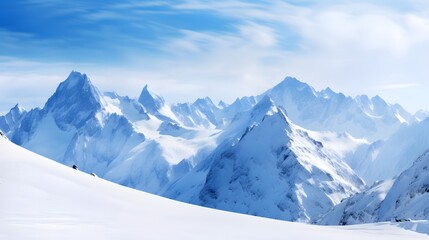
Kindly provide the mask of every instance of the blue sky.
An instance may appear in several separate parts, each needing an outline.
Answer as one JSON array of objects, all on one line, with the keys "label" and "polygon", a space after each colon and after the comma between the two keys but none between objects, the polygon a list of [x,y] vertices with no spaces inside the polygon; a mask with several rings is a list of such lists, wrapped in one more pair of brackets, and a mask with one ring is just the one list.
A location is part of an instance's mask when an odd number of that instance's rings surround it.
[{"label": "blue sky", "polygon": [[251,1],[236,0],[226,1],[183,0],[179,1],[149,1],[121,0],[114,1],[17,0],[0,2],[0,98],[0,112],[4,113],[17,102],[28,108],[42,106],[55,89],[59,82],[65,79],[72,69],[88,73],[96,85],[103,91],[114,90],[121,94],[136,97],[146,83],[171,102],[188,101],[208,95],[215,100],[233,101],[234,97],[260,93],[279,82],[286,76],[294,76],[318,89],[329,87],[353,96],[359,94],[380,95],[391,102],[398,102],[411,111],[415,111],[421,108],[429,109],[429,98],[427,94],[429,70],[426,63],[429,55],[429,2],[420,0],[402,1],[332,1],[295,0]]}]

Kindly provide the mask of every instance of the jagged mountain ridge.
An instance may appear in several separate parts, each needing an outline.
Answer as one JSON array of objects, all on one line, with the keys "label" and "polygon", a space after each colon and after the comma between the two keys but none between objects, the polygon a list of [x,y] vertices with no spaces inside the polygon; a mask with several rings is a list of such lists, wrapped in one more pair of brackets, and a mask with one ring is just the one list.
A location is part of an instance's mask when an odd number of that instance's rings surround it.
[{"label": "jagged mountain ridge", "polygon": [[[288,91],[315,93],[314,89],[303,83],[287,78],[272,91],[256,97],[244,97],[229,105],[216,106],[209,98],[199,99],[192,103],[170,105],[161,97],[145,86],[139,98],[135,99],[120,96],[115,93],[102,93],[94,86],[86,75],[73,71],[69,76],[58,88],[42,109],[37,108],[23,113],[21,118],[14,122],[14,128],[6,134],[17,144],[67,165],[77,164],[82,171],[95,173],[101,177],[123,185],[185,201],[207,206],[283,219],[307,221],[321,214],[345,197],[358,191],[363,184],[353,171],[336,156],[329,153],[303,129],[292,124],[293,120],[280,121],[286,114],[279,103],[283,101],[280,97]],[[291,152],[290,159],[286,158],[301,170],[301,177],[288,180],[293,181],[299,179],[309,187],[285,193],[296,201],[285,203],[282,197],[276,198],[281,207],[270,205],[271,211],[266,214],[262,209],[256,210],[255,199],[247,195],[242,198],[250,208],[243,210],[227,204],[222,206],[206,195],[214,185],[217,189],[226,189],[228,185],[218,187],[213,179],[219,179],[224,173],[212,169],[228,159],[224,153],[235,152],[239,155],[246,156],[246,139],[259,137],[252,136],[255,132],[266,133],[258,129],[277,125],[279,120],[280,124],[277,128],[283,142],[278,147]],[[328,163],[328,170],[314,167],[319,176],[316,181],[321,189],[312,189],[310,182],[302,180],[313,175],[312,166],[322,162]],[[307,193],[317,192],[312,198],[324,199],[320,206],[314,207],[314,200],[309,200],[311,207],[307,204],[298,201],[298,195],[303,196]],[[256,154],[248,157],[248,161],[242,161],[236,155],[233,165],[242,165],[247,168],[254,168],[253,159],[262,158]],[[315,95],[315,99],[320,98],[333,98],[337,95],[332,91],[327,90]],[[282,151],[279,156],[271,157],[269,167],[278,170],[274,163],[280,162]],[[302,211],[302,216],[295,213],[284,214],[286,208]],[[263,142],[259,143],[265,147],[265,153],[270,156],[272,149]],[[304,164],[301,160],[306,158],[315,159]],[[191,190],[178,193],[177,189],[189,188]],[[294,147],[303,150],[299,154],[293,151]],[[280,187],[284,180],[274,179]],[[336,174],[335,167],[339,168],[343,174]],[[306,145],[311,146],[312,151],[306,152]],[[265,139],[270,143],[272,139],[264,134]],[[264,107],[266,103],[270,103],[267,112]],[[248,117],[249,110],[255,114]]]},{"label": "jagged mountain ridge", "polygon": [[343,198],[362,189],[364,184],[344,162],[331,158],[324,152],[322,144],[309,137],[308,133],[289,122],[284,110],[274,105],[270,97],[265,97],[253,108],[247,112],[243,113],[225,130],[224,141],[207,159],[198,165],[184,178],[180,179],[173,184],[165,196],[187,202],[219,209],[285,220],[307,222],[326,212]]},{"label": "jagged mountain ridge", "polygon": [[[12,141],[28,149],[67,165],[77,165],[82,171],[95,173],[99,176],[118,183],[150,192],[158,192],[168,181],[167,173],[171,170],[168,160],[162,154],[161,146],[152,139],[147,139],[144,133],[138,130],[131,121],[159,121],[156,116],[149,114],[145,107],[136,101],[113,94],[102,95],[86,75],[73,71],[65,81],[61,83],[55,92],[42,109],[36,108],[25,114],[18,126],[8,134]],[[157,160],[153,165],[146,163],[136,164],[140,161],[147,162],[137,157],[150,150]],[[142,166],[155,171],[153,175],[142,177],[140,171]],[[150,148],[138,147],[143,144],[153,146]]]},{"label": "jagged mountain ridge", "polygon": [[288,77],[283,81],[256,98],[260,99],[264,96],[269,95],[275,103],[287,109],[290,118],[297,124],[307,129],[321,131],[346,132],[357,138],[366,138],[372,141],[387,138],[397,130],[400,126],[412,123],[416,121],[415,117],[406,111],[399,104],[387,104],[381,97],[377,96],[370,98],[365,95],[358,96],[354,98],[348,97],[341,93],[336,93],[329,88],[321,91],[317,91],[307,84],[299,81],[296,78]]},{"label": "jagged mountain ridge", "polygon": [[9,112],[5,115],[4,116],[0,116],[0,128],[4,134],[8,134],[16,128],[20,123],[27,112],[26,110],[17,104],[12,108],[11,108]]}]

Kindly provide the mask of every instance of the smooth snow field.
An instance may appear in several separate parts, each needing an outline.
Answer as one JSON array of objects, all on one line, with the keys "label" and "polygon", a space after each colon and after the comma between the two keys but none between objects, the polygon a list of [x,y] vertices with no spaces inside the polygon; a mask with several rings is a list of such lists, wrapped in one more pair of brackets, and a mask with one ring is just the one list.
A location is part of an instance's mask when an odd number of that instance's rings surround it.
[{"label": "smooth snow field", "polygon": [[[4,139],[0,139],[0,239],[137,239],[297,239],[301,240],[312,239],[322,240],[343,239],[351,240],[392,239],[429,239],[429,236],[400,228],[392,223],[383,223],[337,227],[330,227],[280,221],[232,213],[195,206],[171,200],[124,187],[81,172],[65,166],[26,150]],[[413,229],[413,225],[406,228]]]}]

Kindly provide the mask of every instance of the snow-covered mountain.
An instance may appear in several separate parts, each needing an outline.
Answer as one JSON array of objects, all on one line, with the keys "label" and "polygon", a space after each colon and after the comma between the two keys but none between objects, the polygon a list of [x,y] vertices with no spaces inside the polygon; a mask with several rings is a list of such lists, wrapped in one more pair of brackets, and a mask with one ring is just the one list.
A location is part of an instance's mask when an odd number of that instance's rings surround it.
[{"label": "snow-covered mountain", "polygon": [[343,200],[326,214],[316,221],[317,224],[326,225],[346,225],[378,222],[380,205],[382,203],[393,184],[395,180],[386,180],[377,182],[368,189],[349,198]]},{"label": "snow-covered mountain", "polygon": [[[407,124],[418,121],[398,105],[387,104],[380,97],[370,98],[363,96],[351,98],[328,89],[318,92],[308,85],[290,77],[261,95],[239,98],[230,105],[223,102],[215,105],[209,97],[198,99],[192,103],[169,104],[146,85],[137,99],[121,96],[114,92],[102,93],[93,85],[87,75],[74,71],[59,86],[43,107],[26,111],[17,105],[5,116],[0,117],[0,128],[11,141],[30,150],[69,166],[76,165],[83,171],[123,185],[187,202],[237,212],[288,220],[309,222],[316,219],[345,198],[362,190],[364,185],[359,176],[365,176],[377,156],[383,156],[381,148],[390,145],[388,141],[370,142],[371,139],[385,138],[398,128],[408,129]],[[419,126],[426,122],[420,121]]]},{"label": "snow-covered mountain", "polygon": [[417,122],[408,126],[403,126],[387,140],[381,143],[375,143],[371,145],[377,149],[377,153],[373,156],[367,158],[357,157],[354,161],[364,165],[364,167],[359,168],[354,168],[367,183],[370,184],[375,181],[386,179],[390,179],[398,175],[410,167],[411,167],[415,159],[425,152],[429,146],[429,118],[420,122]]},{"label": "snow-covered mountain", "polygon": [[223,113],[220,108],[215,105],[209,97],[197,99],[194,103],[181,103],[170,106],[174,113],[180,121],[182,123],[186,126],[191,127],[216,128],[220,128],[225,127],[226,121],[223,117]]},{"label": "snow-covered mountain", "polygon": [[369,189],[344,200],[321,219],[318,223],[330,225],[338,225],[367,223],[381,221],[388,221],[392,219],[404,219],[425,220],[429,219],[429,151],[427,151],[415,160],[412,166],[400,174],[396,179],[377,182]]},{"label": "snow-covered mountain", "polygon": [[386,196],[380,207],[378,220],[387,220],[393,218],[395,218],[429,219],[429,151],[427,151],[417,159],[410,168],[400,174]]},{"label": "snow-covered mountain", "polygon": [[0,191],[3,195],[0,199],[0,239],[28,239],[112,239],[271,239],[298,238],[303,240],[312,239],[347,239],[354,240],[367,239],[412,240],[428,239],[427,235],[401,229],[401,224],[382,223],[358,226],[325,227],[279,221],[225,212],[186,204],[120,186],[62,165],[33,153],[0,138]]},{"label": "snow-covered mountain", "polygon": [[317,91],[309,85],[289,76],[280,83],[256,98],[260,99],[264,96],[269,95],[275,103],[287,109],[290,118],[297,124],[310,130],[323,131],[346,132],[357,138],[366,138],[372,141],[387,138],[393,133],[402,125],[409,124],[416,121],[415,117],[406,111],[398,104],[388,104],[382,98],[378,96],[371,98],[365,95],[354,97],[356,98],[348,97],[341,93],[337,93],[328,88],[321,91]]},{"label": "snow-covered mountain", "polygon": [[4,134],[11,134],[9,133],[20,126],[21,121],[27,112],[26,110],[17,104],[5,115],[0,117],[0,128]]},{"label": "snow-covered mountain", "polygon": [[421,110],[417,111],[414,115],[415,117],[418,121],[422,121],[429,117],[429,111],[425,110]]},{"label": "snow-covered mountain", "polygon": [[323,144],[312,139],[307,132],[291,123],[284,110],[276,106],[268,96],[256,104],[252,109],[237,116],[221,137],[223,141],[206,160],[197,165],[191,173],[175,182],[165,194],[168,197],[209,207],[242,213],[279,219],[306,222],[323,214],[342,199],[361,190],[364,184],[345,163],[328,155],[324,150]]},{"label": "snow-covered mountain", "polygon": [[73,71],[66,80],[61,83],[53,95],[48,100],[43,109],[34,109],[25,114],[17,127],[11,130],[8,135],[12,141],[30,150],[70,166],[75,164],[82,170],[89,173],[93,172],[99,176],[127,186],[155,193],[168,183],[172,170],[172,162],[178,162],[185,158],[192,157],[199,147],[208,141],[203,141],[197,148],[194,143],[183,143],[186,139],[171,137],[167,134],[175,134],[184,135],[197,134],[190,131],[179,132],[175,129],[168,129],[169,124],[174,127],[173,114],[164,115],[164,103],[160,97],[151,94],[146,86],[139,100],[147,99],[144,105],[135,100],[119,96],[114,93],[103,94],[94,86],[86,75]]}]

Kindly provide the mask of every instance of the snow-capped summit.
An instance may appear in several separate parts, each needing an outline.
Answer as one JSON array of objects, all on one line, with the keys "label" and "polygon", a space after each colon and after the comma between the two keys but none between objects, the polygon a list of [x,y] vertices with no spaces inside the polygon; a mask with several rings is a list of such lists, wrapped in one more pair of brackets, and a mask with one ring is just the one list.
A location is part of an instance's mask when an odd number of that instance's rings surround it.
[{"label": "snow-capped summit", "polygon": [[[342,159],[361,145],[370,145],[368,140],[357,141],[356,135],[376,139],[388,135],[399,127],[407,124],[413,119],[398,105],[388,104],[379,97],[370,98],[366,96],[352,98],[328,88],[319,92],[307,84],[289,76],[275,87],[256,97],[241,97],[231,104],[215,105],[209,97],[201,98],[192,103],[170,105],[145,85],[138,100],[112,93],[101,94],[86,74],[73,71],[49,99],[43,109],[36,108],[26,113],[17,106],[11,110],[9,123],[11,141],[33,151],[67,165],[78,165],[80,170],[95,173],[102,178],[127,186],[191,203],[238,212],[281,219],[310,222],[346,197],[361,190],[364,184]],[[306,129],[335,131],[333,133],[317,133]],[[334,147],[340,150],[331,151]]]},{"label": "snow-capped summit", "polygon": [[229,140],[230,141],[235,141],[241,137],[250,129],[260,123],[266,116],[270,116],[276,113],[282,112],[282,114],[286,116],[286,111],[280,107],[276,106],[273,101],[269,96],[266,96],[258,102],[249,110],[236,113],[232,119],[227,127],[221,132],[220,137],[221,141]]},{"label": "snow-capped summit", "polygon": [[275,113],[280,112],[279,108],[274,104],[273,100],[269,96],[265,96],[254,106],[251,112],[252,119],[253,118],[259,116],[272,115]]},{"label": "snow-capped summit", "polygon": [[257,97],[258,101],[268,94],[277,105],[281,106],[288,110],[289,116],[295,123],[310,130],[323,131],[348,132],[353,136],[359,138],[366,138],[372,141],[389,137],[394,132],[402,125],[410,124],[415,121],[414,117],[397,104],[393,105],[386,103],[381,97],[377,96],[370,99],[365,95],[354,98],[348,97],[341,93],[336,93],[332,89],[328,88],[319,92],[309,85],[291,77],[287,77],[277,85]]},{"label": "snow-capped summit", "polygon": [[165,102],[165,100],[160,96],[156,93],[151,90],[149,90],[148,85],[145,85],[138,99],[138,100],[145,108],[149,113],[154,114],[164,106]]},{"label": "snow-capped summit", "polygon": [[230,106],[222,100],[220,100],[217,105],[219,108],[223,109],[227,107],[228,106]]},{"label": "snow-capped summit", "polygon": [[327,88],[321,91],[320,94],[321,94],[323,98],[330,98],[336,95],[336,93],[329,87],[327,87]]},{"label": "snow-capped summit", "polygon": [[249,111],[239,114],[224,131],[219,137],[220,143],[216,149],[189,174],[176,182],[169,188],[165,195],[180,200],[214,208],[260,216],[287,220],[307,222],[326,212],[343,198],[362,189],[363,183],[344,162],[327,155],[323,148],[323,144],[312,139],[306,131],[292,124],[281,107],[276,106],[267,95]]},{"label": "snow-capped summit", "polygon": [[53,114],[55,121],[60,128],[67,128],[68,125],[72,125],[77,129],[85,125],[89,119],[94,117],[97,111],[103,108],[104,101],[100,92],[91,82],[88,76],[79,72],[72,71],[66,80],[61,83],[60,84],[53,95],[48,100],[44,108],[45,111]]},{"label": "snow-capped summit", "polygon": [[13,115],[14,116],[18,116],[24,114],[26,112],[25,108],[24,108],[17,103],[14,107],[10,109],[9,113]]},{"label": "snow-capped summit", "polygon": [[182,103],[176,104],[171,106],[171,110],[175,115],[185,126],[192,127],[216,128],[220,128],[224,127],[225,122],[220,108],[215,105],[209,97],[197,99],[194,103]]},{"label": "snow-capped summit", "polygon": [[414,114],[414,115],[417,120],[418,121],[422,121],[429,117],[429,111],[425,110],[420,110],[418,111]]},{"label": "snow-capped summit", "polygon": [[18,104],[17,104],[12,108],[11,108],[9,112],[4,116],[0,116],[0,129],[5,135],[9,135],[14,129],[18,127],[22,119],[25,115],[27,112],[25,109]]},{"label": "snow-capped summit", "polygon": [[270,90],[271,95],[279,95],[284,93],[284,91],[291,91],[298,92],[307,96],[312,95],[316,96],[316,92],[314,88],[307,84],[298,80],[296,78],[288,76],[282,81]]},{"label": "snow-capped summit", "polygon": [[[66,80],[60,83],[55,92],[48,100],[43,109],[36,108],[25,114],[20,124],[13,133],[10,138],[13,142],[33,151],[65,164],[81,164],[84,171],[95,172],[101,176],[107,170],[107,166],[131,140],[135,145],[144,141],[144,136],[135,132],[134,128],[124,116],[109,112],[111,106],[100,92],[91,82],[88,76],[79,72],[72,71]],[[102,142],[103,147],[97,146]],[[134,146],[130,143],[129,147]]]},{"label": "snow-capped summit", "polygon": [[138,102],[144,107],[147,112],[148,113],[154,116],[160,120],[176,124],[178,120],[174,113],[173,113],[171,108],[170,105],[165,102],[164,98],[159,95],[153,91],[149,89],[148,85],[145,85],[138,99]]}]

